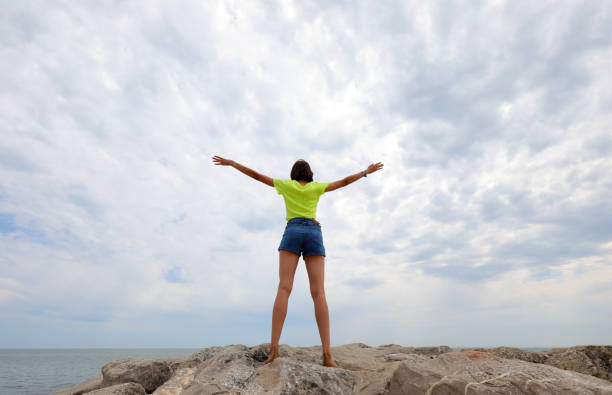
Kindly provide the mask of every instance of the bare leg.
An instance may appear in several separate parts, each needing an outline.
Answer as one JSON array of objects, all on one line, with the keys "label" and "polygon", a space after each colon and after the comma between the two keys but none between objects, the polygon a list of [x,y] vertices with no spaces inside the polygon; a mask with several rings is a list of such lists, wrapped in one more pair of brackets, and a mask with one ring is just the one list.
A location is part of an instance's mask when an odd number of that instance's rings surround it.
[{"label": "bare leg", "polygon": [[330,341],[330,328],[328,308],[324,288],[324,255],[313,255],[305,258],[306,266],[309,279],[311,295],[313,299],[316,319],[322,344],[323,356],[323,365],[333,367],[338,367],[334,362],[331,354]]},{"label": "bare leg", "polygon": [[282,330],[287,311],[288,301],[292,288],[295,273],[299,259],[299,255],[287,250],[279,250],[279,284],[273,310],[272,321],[271,346],[269,355],[266,363],[272,362],[278,355],[278,345]]}]

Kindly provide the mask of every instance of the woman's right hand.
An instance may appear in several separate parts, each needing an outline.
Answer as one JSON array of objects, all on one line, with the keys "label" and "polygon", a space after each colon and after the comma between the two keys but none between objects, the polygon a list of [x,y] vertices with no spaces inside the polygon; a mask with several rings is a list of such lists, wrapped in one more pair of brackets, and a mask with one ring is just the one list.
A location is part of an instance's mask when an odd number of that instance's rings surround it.
[{"label": "woman's right hand", "polygon": [[212,158],[215,165],[229,166],[232,164],[232,160],[220,157],[221,156],[215,156]]},{"label": "woman's right hand", "polygon": [[379,162],[375,164],[370,164],[366,170],[364,171],[368,174],[370,174],[377,171],[382,169],[384,165],[380,162]]}]

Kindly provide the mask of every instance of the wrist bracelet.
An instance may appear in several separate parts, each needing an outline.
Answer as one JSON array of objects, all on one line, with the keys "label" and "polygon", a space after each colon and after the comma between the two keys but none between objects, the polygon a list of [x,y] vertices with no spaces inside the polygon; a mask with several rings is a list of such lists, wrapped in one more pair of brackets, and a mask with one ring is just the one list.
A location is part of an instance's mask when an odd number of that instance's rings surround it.
[{"label": "wrist bracelet", "polygon": [[367,173],[366,175],[365,171],[362,171],[363,176],[366,177],[367,177]]}]

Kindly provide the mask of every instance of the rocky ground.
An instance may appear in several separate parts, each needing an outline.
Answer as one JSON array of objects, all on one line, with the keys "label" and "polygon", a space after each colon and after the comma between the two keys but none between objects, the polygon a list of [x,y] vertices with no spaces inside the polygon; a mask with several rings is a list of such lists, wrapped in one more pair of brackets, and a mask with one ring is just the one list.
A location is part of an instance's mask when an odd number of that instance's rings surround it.
[{"label": "rocky ground", "polygon": [[102,367],[101,375],[56,393],[56,395],[105,394],[123,395],[152,393],[158,395],[267,394],[511,394],[612,394],[612,346],[581,346],[537,352],[505,347],[489,349],[468,349],[454,350],[448,347],[407,347],[396,345],[386,345],[371,347],[361,343],[355,343],[332,348],[334,357],[340,368],[321,367],[321,347],[293,347],[281,345],[278,359],[266,365],[269,343],[251,347],[240,345],[206,348],[186,358],[160,359],[128,359],[111,362]]}]

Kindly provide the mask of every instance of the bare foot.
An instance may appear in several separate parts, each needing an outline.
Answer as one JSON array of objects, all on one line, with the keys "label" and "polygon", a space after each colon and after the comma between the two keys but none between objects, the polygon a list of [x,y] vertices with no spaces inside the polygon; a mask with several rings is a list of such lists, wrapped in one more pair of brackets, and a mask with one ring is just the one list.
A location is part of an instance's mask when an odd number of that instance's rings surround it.
[{"label": "bare foot", "polygon": [[269,353],[268,358],[265,362],[265,364],[271,363],[272,361],[278,357],[278,345],[272,345],[271,344]]},{"label": "bare foot", "polygon": [[323,366],[329,367],[333,367],[338,368],[339,366],[334,362],[330,351],[323,353]]}]

